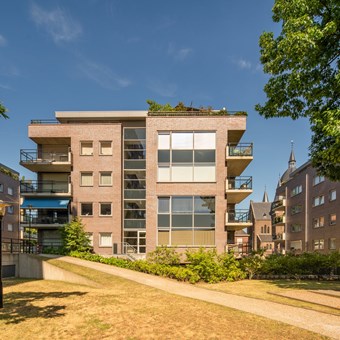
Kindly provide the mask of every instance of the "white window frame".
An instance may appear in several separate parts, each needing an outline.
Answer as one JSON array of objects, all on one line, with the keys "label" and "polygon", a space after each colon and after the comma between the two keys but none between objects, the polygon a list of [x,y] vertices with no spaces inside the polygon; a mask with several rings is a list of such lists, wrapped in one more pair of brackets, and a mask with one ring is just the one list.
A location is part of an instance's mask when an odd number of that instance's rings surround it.
[{"label": "white window frame", "polygon": [[7,190],[8,195],[9,195],[13,196],[13,192],[14,192],[12,187],[8,187]]},{"label": "white window frame", "polygon": [[329,201],[335,201],[336,199],[336,189],[333,189],[329,191]]},{"label": "white window frame", "polygon": [[313,221],[313,228],[321,228],[325,226],[325,221],[324,216],[319,216],[321,217],[314,218]]},{"label": "white window frame", "polygon": [[292,189],[291,192],[291,197],[295,196],[301,193],[302,191],[302,185],[298,185]]},{"label": "white window frame", "polygon": [[[80,186],[85,187],[93,187],[93,172],[81,172],[80,175]],[[85,178],[88,179],[88,182],[84,180]],[[89,180],[91,177],[91,181]]]},{"label": "white window frame", "polygon": [[[80,141],[80,155],[83,156],[93,156],[93,141]],[[88,146],[85,145],[88,144]]]},{"label": "white window frame", "polygon": [[[100,141],[99,144],[99,155],[104,156],[111,156],[113,154],[112,151],[112,141]],[[109,147],[105,147],[104,149],[108,151],[107,153],[103,151],[103,146],[105,143],[110,145]]]},{"label": "white window frame", "polygon": [[[80,216],[84,216],[91,217],[93,216],[93,202],[80,202]],[[88,204],[92,206],[92,214],[87,214],[83,215],[82,212],[83,208],[82,210],[82,205],[84,204]]]},{"label": "white window frame", "polygon": [[[99,247],[107,247],[105,248],[110,247],[111,249],[112,245],[112,233],[108,232],[100,232],[99,235]],[[102,237],[104,237],[102,236],[107,237],[107,239],[105,243],[102,242]]]},{"label": "white window frame", "polygon": [[326,177],[322,176],[317,175],[313,177],[313,186],[315,186],[319,184],[320,183],[324,182],[325,178]]},{"label": "white window frame", "polygon": [[[112,186],[112,172],[110,171],[101,171],[99,174],[99,186]],[[110,183],[104,183],[107,182],[103,179],[110,179],[109,182]]]},{"label": "white window frame", "polygon": [[324,239],[315,239],[317,240],[313,240],[313,249],[316,250],[323,250],[324,248]]},{"label": "white window frame", "polygon": [[329,238],[329,250],[336,250],[336,238]]},{"label": "white window frame", "polygon": [[324,204],[325,198],[325,196],[323,195],[319,195],[321,196],[314,197],[313,200],[313,207],[316,207]]},{"label": "white window frame", "polygon": [[[100,202],[99,205],[99,216],[112,216],[112,203],[110,202]],[[104,205],[110,205],[110,214],[101,214],[101,209],[102,205],[106,204]]]}]

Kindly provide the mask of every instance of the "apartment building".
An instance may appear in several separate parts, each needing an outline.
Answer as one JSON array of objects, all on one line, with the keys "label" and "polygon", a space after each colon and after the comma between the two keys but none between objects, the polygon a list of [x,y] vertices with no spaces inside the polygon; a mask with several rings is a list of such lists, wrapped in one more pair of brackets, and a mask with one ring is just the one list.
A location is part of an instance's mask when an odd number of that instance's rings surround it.
[{"label": "apartment building", "polygon": [[6,203],[10,205],[6,207],[6,213],[3,218],[2,225],[2,233],[3,243],[7,245],[2,248],[10,247],[11,241],[17,243],[20,237],[19,220],[20,209],[19,180],[19,173],[16,171],[0,163],[0,199]]},{"label": "apartment building", "polygon": [[38,231],[38,241],[43,247],[60,242],[59,229],[74,216],[79,216],[86,227],[96,253],[111,255],[132,251],[141,255],[151,251],[161,244],[181,250],[200,247],[215,248],[221,253],[228,248],[228,240],[234,244],[234,232],[249,226],[248,211],[239,211],[236,206],[252,192],[252,178],[240,176],[253,158],[253,143],[239,143],[246,129],[246,115],[242,113],[228,113],[224,111],[200,111],[187,112],[104,111],[55,112],[56,120],[50,121],[33,120],[28,128],[28,135],[37,145],[36,150],[21,150],[20,164],[37,174],[37,179],[21,183],[21,193],[23,197],[23,226],[27,225],[26,212],[31,211],[33,225]]},{"label": "apartment building", "polygon": [[293,251],[297,253],[304,251],[317,251],[325,253],[340,249],[340,230],[337,224],[337,216],[340,217],[340,207],[338,195],[340,191],[340,182],[333,182],[324,177],[317,174],[310,161],[297,168],[293,149],[289,157],[288,168],[280,179],[276,191],[275,200],[272,205],[273,225],[273,232],[276,251],[281,252]]}]

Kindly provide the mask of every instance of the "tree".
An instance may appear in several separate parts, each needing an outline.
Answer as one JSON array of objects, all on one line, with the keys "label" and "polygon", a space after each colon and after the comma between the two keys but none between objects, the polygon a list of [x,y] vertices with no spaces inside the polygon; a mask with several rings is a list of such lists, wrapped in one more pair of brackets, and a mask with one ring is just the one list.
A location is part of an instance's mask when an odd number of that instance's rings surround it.
[{"label": "tree", "polygon": [[273,32],[265,32],[260,36],[261,60],[265,73],[272,75],[264,88],[268,99],[263,106],[258,104],[254,107],[264,118],[279,117],[290,117],[294,119],[301,117],[308,117],[311,125],[312,135],[310,154],[313,166],[322,174],[332,180],[340,180],[340,76],[339,72],[340,60],[340,4],[338,0],[276,0],[272,10],[274,22],[282,22],[282,29],[280,35],[275,39]]},{"label": "tree", "polygon": [[63,245],[65,253],[69,253],[73,251],[84,252],[89,252],[92,248],[90,245],[90,240],[88,236],[84,230],[84,226],[80,218],[76,217],[69,223],[65,224],[61,232],[62,235]]},{"label": "tree", "polygon": [[9,118],[7,114],[6,115],[7,110],[2,104],[0,101],[0,116],[1,116],[6,119],[7,119]]}]

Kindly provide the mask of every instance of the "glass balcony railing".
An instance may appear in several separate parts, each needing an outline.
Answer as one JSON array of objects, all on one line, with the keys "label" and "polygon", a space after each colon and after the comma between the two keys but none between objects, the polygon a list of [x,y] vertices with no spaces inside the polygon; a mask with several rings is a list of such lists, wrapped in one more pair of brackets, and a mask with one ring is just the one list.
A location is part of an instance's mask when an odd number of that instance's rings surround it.
[{"label": "glass balcony railing", "polygon": [[42,163],[59,162],[63,162],[67,163],[71,161],[70,158],[70,152],[39,152],[36,150],[29,150],[25,149],[27,150],[21,150],[20,153],[20,162],[23,163],[37,163],[41,162]]},{"label": "glass balcony railing", "polygon": [[67,181],[39,181],[33,180],[31,181],[21,181],[20,185],[20,189],[21,193],[25,194],[26,193],[70,193],[70,183]]},{"label": "glass balcony railing", "polygon": [[228,177],[227,180],[227,190],[248,190],[252,189],[252,177],[250,176],[241,176],[237,177]]},{"label": "glass balcony railing", "polygon": [[227,223],[245,223],[250,222],[249,215],[249,210],[244,209],[241,209],[237,210],[231,210],[227,211],[226,216],[227,217],[226,220]]},{"label": "glass balcony railing", "polygon": [[237,144],[229,143],[228,146],[228,153],[227,155],[231,157],[248,156],[253,156],[253,143],[241,143]]}]

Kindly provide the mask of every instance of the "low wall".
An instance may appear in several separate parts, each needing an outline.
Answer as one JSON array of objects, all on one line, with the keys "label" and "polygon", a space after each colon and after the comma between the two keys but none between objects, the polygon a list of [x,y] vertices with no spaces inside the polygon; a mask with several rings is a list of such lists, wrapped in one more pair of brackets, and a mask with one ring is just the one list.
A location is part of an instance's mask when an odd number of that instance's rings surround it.
[{"label": "low wall", "polygon": [[93,286],[96,283],[81,276],[60,268],[53,265],[47,262],[45,258],[36,255],[24,254],[19,254],[18,277],[23,278],[43,279],[48,280],[64,281],[73,283],[89,285]]},{"label": "low wall", "polygon": [[[19,260],[19,254],[4,254],[3,252],[2,257],[3,277],[14,276],[18,276]],[[12,273],[15,275],[6,275],[7,272]]]}]

